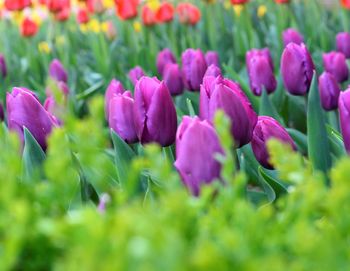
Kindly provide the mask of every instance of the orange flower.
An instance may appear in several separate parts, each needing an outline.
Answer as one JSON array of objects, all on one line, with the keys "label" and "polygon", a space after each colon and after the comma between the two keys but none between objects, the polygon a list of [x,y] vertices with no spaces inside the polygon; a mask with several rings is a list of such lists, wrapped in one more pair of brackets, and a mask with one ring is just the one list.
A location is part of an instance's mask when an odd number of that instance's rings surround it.
[{"label": "orange flower", "polygon": [[180,22],[186,24],[195,25],[199,21],[201,17],[201,13],[199,9],[195,6],[189,3],[179,3],[177,7],[177,14],[178,12]]},{"label": "orange flower", "polygon": [[15,11],[25,9],[23,8],[27,7],[31,5],[31,0],[5,0],[5,2],[4,4],[6,9],[11,11]]},{"label": "orange flower", "polygon": [[38,26],[34,21],[29,18],[25,18],[22,23],[21,26],[21,35],[25,37],[31,37],[35,35],[38,31]]},{"label": "orange flower", "polygon": [[130,19],[136,17],[138,13],[137,9],[139,4],[139,0],[115,0],[117,14],[121,19],[125,20]]},{"label": "orange flower", "polygon": [[142,9],[142,21],[144,25],[149,26],[155,25],[157,23],[156,18],[155,12],[147,5],[144,5]]},{"label": "orange flower", "polygon": [[350,9],[350,0],[341,0],[341,4],[344,8],[349,9]]},{"label": "orange flower", "polygon": [[174,8],[172,4],[165,2],[163,2],[159,8],[156,13],[156,17],[157,21],[163,23],[172,21],[174,16]]},{"label": "orange flower", "polygon": [[234,5],[239,5],[244,4],[249,2],[249,0],[231,0],[231,3]]}]

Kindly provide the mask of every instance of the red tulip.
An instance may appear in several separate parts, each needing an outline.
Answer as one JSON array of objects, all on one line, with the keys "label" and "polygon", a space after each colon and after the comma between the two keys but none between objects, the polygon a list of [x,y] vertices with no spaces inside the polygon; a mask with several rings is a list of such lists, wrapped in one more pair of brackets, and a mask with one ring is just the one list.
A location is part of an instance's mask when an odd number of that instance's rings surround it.
[{"label": "red tulip", "polygon": [[25,37],[31,37],[35,35],[38,31],[38,26],[34,21],[29,18],[25,18],[22,23],[21,26],[21,35]]},{"label": "red tulip", "polygon": [[342,0],[340,1],[342,6],[347,9],[350,9],[350,0]]},{"label": "red tulip", "polygon": [[288,0],[276,0],[274,1],[278,4],[285,4],[291,2]]},{"label": "red tulip", "polygon": [[156,17],[157,21],[163,23],[172,21],[174,16],[174,8],[172,4],[165,2],[163,2],[158,9],[156,13]]},{"label": "red tulip", "polygon": [[189,3],[180,3],[177,7],[177,12],[179,16],[179,19],[181,23],[193,25],[197,24],[201,17],[201,13],[199,9],[194,5]]},{"label": "red tulip", "polygon": [[55,14],[55,18],[57,21],[61,21],[62,22],[68,20],[70,15],[70,8],[65,8]]},{"label": "red tulip", "polygon": [[144,25],[149,26],[155,25],[157,23],[156,18],[155,12],[147,5],[144,5],[142,9],[142,21]]},{"label": "red tulip", "polygon": [[65,9],[70,8],[70,0],[47,0],[46,3],[47,7],[51,13],[56,13],[60,12]]},{"label": "red tulip", "polygon": [[77,15],[77,20],[79,24],[84,24],[88,23],[89,19],[89,17],[88,13],[86,9],[79,9]]},{"label": "red tulip", "polygon": [[249,2],[249,0],[231,0],[231,3],[234,5],[239,5],[244,4]]},{"label": "red tulip", "polygon": [[139,0],[115,0],[116,7],[117,11],[117,15],[122,19],[125,20],[133,18],[137,16],[137,9],[139,2]]},{"label": "red tulip", "polygon": [[102,13],[105,9],[104,5],[102,0],[87,0],[86,4],[89,12],[92,13]]},{"label": "red tulip", "polygon": [[23,9],[31,5],[31,0],[5,0],[5,2],[4,4],[6,9],[12,11],[22,10]]}]

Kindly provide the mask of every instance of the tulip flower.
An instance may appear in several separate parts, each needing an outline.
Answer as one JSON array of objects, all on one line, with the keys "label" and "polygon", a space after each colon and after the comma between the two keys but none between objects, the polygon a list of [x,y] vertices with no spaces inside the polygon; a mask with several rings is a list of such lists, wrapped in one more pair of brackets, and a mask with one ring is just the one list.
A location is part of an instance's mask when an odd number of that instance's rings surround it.
[{"label": "tulip flower", "polygon": [[14,88],[12,93],[7,93],[6,99],[7,115],[8,126],[10,130],[12,130],[18,133],[23,143],[24,139],[23,131],[25,126],[30,132],[44,150],[46,149],[46,138],[50,133],[53,127],[58,124],[55,118],[48,112],[44,108],[40,103],[38,99],[33,92],[27,89],[23,88]]},{"label": "tulip flower", "polygon": [[176,63],[176,59],[174,55],[169,48],[165,48],[165,49],[158,53],[156,63],[157,69],[159,74],[162,75],[163,73],[164,68],[167,64],[171,63],[175,64]]},{"label": "tulip flower", "polygon": [[100,14],[100,13],[104,12],[105,8],[103,2],[103,0],[87,0],[87,7],[89,12],[92,13]]},{"label": "tulip flower", "polygon": [[337,81],[333,75],[327,72],[323,72],[319,78],[318,82],[319,90],[320,94],[321,104],[324,109],[324,110],[329,111],[336,109],[338,106],[338,100],[340,93],[340,88],[337,82]]},{"label": "tulip flower", "polygon": [[137,16],[137,9],[139,4],[139,0],[115,0],[117,12],[117,14],[120,18],[124,20],[131,19]]},{"label": "tulip flower", "polygon": [[221,70],[220,68],[213,64],[209,66],[206,71],[204,77],[209,76],[216,77],[220,75],[222,75]]},{"label": "tulip flower", "polygon": [[58,22],[63,22],[68,20],[70,16],[70,8],[65,8],[59,11],[60,12],[55,13],[55,20],[60,21]]},{"label": "tulip flower", "polygon": [[199,9],[194,5],[189,3],[179,3],[177,7],[177,14],[178,12],[180,22],[184,24],[194,25],[198,23],[201,17],[201,13]]},{"label": "tulip flower", "polygon": [[304,39],[302,35],[296,30],[292,28],[289,28],[282,32],[282,34],[284,47],[285,47],[290,43],[294,43],[300,45],[304,42]]},{"label": "tulip flower", "polygon": [[240,5],[245,4],[249,2],[249,0],[231,0],[231,3],[234,5]]},{"label": "tulip flower", "polygon": [[163,73],[163,79],[170,92],[172,96],[174,96],[182,94],[184,90],[184,86],[183,81],[181,70],[178,64],[177,64],[170,63],[165,66]]},{"label": "tulip flower", "polygon": [[124,90],[125,91],[123,86],[122,83],[115,79],[112,79],[112,80],[108,86],[106,91],[105,94],[105,114],[108,121],[109,104],[113,97],[119,94],[123,94]]},{"label": "tulip flower", "polygon": [[58,13],[64,10],[70,9],[70,0],[47,0],[46,3],[48,10],[53,13]]},{"label": "tulip flower", "polygon": [[348,67],[346,62],[346,58],[344,54],[339,52],[336,52],[332,51],[334,52],[325,53],[322,55],[323,59],[323,63],[325,70],[333,75],[339,83],[346,81],[348,78],[349,72]]},{"label": "tulip flower", "polygon": [[153,142],[159,143],[163,147],[168,146],[174,143],[177,125],[177,117],[175,107],[166,84],[155,78],[146,77],[142,77],[137,83],[135,87],[134,100],[135,98],[134,110],[135,125],[138,137],[142,144]]},{"label": "tulip flower", "polygon": [[258,162],[264,167],[268,169],[274,169],[270,162],[270,158],[267,147],[267,144],[270,139],[276,139],[290,146],[292,150],[296,150],[296,146],[293,140],[290,136],[286,130],[281,124],[271,117],[267,116],[259,116],[256,126],[255,126],[251,143],[252,149],[255,156]]},{"label": "tulip flower", "polygon": [[214,180],[220,178],[221,165],[215,158],[215,154],[223,153],[223,149],[220,145],[219,139],[214,128],[205,120],[201,121],[198,117],[191,118],[185,115],[178,129],[176,136],[176,160],[174,165],[179,173],[184,184],[194,196],[198,196],[202,185],[211,183]]},{"label": "tulip flower", "polygon": [[342,33],[338,33],[336,37],[336,43],[337,51],[341,52],[342,53],[347,57],[345,58],[350,58],[350,33],[346,32],[340,32]]},{"label": "tulip flower", "polygon": [[105,32],[106,35],[109,40],[113,40],[117,35],[117,31],[112,21],[108,21],[106,22],[107,28]]},{"label": "tulip flower", "polygon": [[201,118],[206,119],[212,122],[216,112],[219,108],[224,111],[231,121],[231,133],[234,138],[236,146],[239,147],[249,143],[251,139],[253,131],[257,121],[257,116],[252,107],[248,99],[240,88],[240,86],[236,83],[220,76],[216,78],[209,76],[204,78],[200,91],[200,104],[199,109]]},{"label": "tulip flower", "polygon": [[136,85],[137,81],[143,76],[145,75],[143,69],[139,66],[137,66],[135,67],[129,71],[128,76],[131,81],[134,84],[132,85]]},{"label": "tulip flower", "polygon": [[53,79],[59,82],[60,81],[67,83],[67,73],[61,62],[57,59],[55,59],[50,63],[49,70],[49,76]]},{"label": "tulip flower", "polygon": [[347,9],[350,9],[350,0],[342,0],[340,1],[342,6],[343,7]]},{"label": "tulip flower", "polygon": [[246,64],[249,78],[250,82],[250,86],[254,94],[258,96],[262,94],[263,89],[266,89],[267,93],[271,93],[274,92],[277,86],[277,82],[274,75],[273,70],[273,63],[268,49],[264,49],[260,50],[253,49],[253,50],[247,52],[246,57]]},{"label": "tulip flower", "polygon": [[220,67],[220,63],[218,53],[214,51],[209,51],[205,54],[205,58],[207,66],[209,66],[213,64],[218,67]]},{"label": "tulip flower", "polygon": [[350,152],[350,91],[349,89],[345,91],[340,93],[338,104],[339,112],[340,125],[344,143],[346,149],[349,154]]},{"label": "tulip flower", "polygon": [[24,9],[25,8],[30,6],[31,4],[31,0],[5,0],[4,5],[7,10],[12,11],[19,11]]},{"label": "tulip flower", "polygon": [[278,4],[286,4],[290,2],[290,0],[276,0],[274,1]]},{"label": "tulip flower", "polygon": [[22,22],[20,32],[21,30],[21,35],[24,37],[31,37],[35,35],[38,31],[38,26],[34,21],[29,18],[25,18]]},{"label": "tulip flower", "polygon": [[5,58],[1,53],[0,56],[0,73],[3,79],[4,78],[7,76],[7,67]]},{"label": "tulip flower", "polygon": [[142,11],[141,18],[142,16],[142,21],[145,26],[152,26],[156,24],[157,23],[156,16],[155,12],[147,5],[145,5],[144,7],[143,5]]},{"label": "tulip flower", "polygon": [[130,91],[127,91],[122,94],[115,94],[109,103],[108,112],[108,119],[109,127],[115,131],[118,135],[128,143],[134,143],[138,141],[138,139],[134,123],[134,101],[132,98]]},{"label": "tulip flower", "polygon": [[305,95],[309,90],[312,79],[313,74],[314,66],[312,59],[307,49],[304,44],[298,45],[294,43],[289,43],[284,50],[282,55],[281,64],[281,72],[284,84],[287,90],[293,95]]},{"label": "tulip flower", "polygon": [[164,2],[160,4],[160,6],[156,12],[156,19],[158,22],[165,23],[169,22],[173,20],[175,10],[173,5],[172,4],[167,2]]},{"label": "tulip flower", "polygon": [[79,9],[77,15],[77,22],[80,24],[85,24],[89,22],[89,18],[88,11],[85,9]]},{"label": "tulip flower", "polygon": [[199,49],[195,50],[196,49],[186,49],[182,54],[182,69],[184,80],[185,85],[188,90],[193,91],[198,91],[202,82],[205,73],[207,69],[207,66],[203,52]]}]

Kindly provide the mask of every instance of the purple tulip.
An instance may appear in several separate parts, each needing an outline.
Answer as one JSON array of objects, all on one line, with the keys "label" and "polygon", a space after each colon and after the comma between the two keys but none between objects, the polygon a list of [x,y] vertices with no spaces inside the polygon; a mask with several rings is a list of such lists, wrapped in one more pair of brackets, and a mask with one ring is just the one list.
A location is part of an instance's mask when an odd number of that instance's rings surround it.
[{"label": "purple tulip", "polygon": [[193,91],[199,91],[203,78],[207,68],[207,66],[203,52],[199,49],[195,50],[196,49],[188,49],[182,53],[182,69],[185,86],[188,90]]},{"label": "purple tulip", "polygon": [[7,75],[7,67],[6,63],[5,58],[1,53],[0,55],[0,72],[2,76],[2,78],[5,78]]},{"label": "purple tulip", "polygon": [[256,125],[254,130],[252,139],[251,144],[253,152],[258,162],[264,167],[268,169],[273,169],[273,167],[270,163],[270,158],[267,147],[267,144],[270,139],[277,139],[283,143],[287,144],[294,150],[296,150],[296,146],[293,140],[290,136],[286,130],[281,124],[271,117],[267,116],[259,116],[258,121]]},{"label": "purple tulip", "polygon": [[305,95],[308,91],[310,87],[313,75],[314,65],[311,57],[307,49],[304,44],[298,45],[294,43],[289,43],[286,47],[283,52],[281,62],[281,71],[284,85],[289,92],[293,95]]},{"label": "purple tulip", "polygon": [[177,117],[175,107],[165,82],[160,82],[157,78],[143,77],[136,83],[135,92],[134,113],[135,125],[138,137],[142,144],[152,142],[156,142],[163,146],[168,146],[174,143],[175,139],[177,124]]},{"label": "purple tulip", "polygon": [[206,119],[212,122],[216,112],[218,109],[222,109],[231,120],[231,133],[234,138],[236,146],[240,147],[250,142],[255,125],[257,121],[257,116],[252,107],[248,99],[240,88],[239,85],[231,81],[220,76],[216,78],[208,76],[204,78],[204,82],[201,86],[200,95],[200,116],[202,119]]},{"label": "purple tulip", "polygon": [[112,79],[106,90],[105,95],[105,115],[107,120],[108,120],[109,106],[109,104],[111,100],[114,96],[118,94],[122,94],[125,91],[123,86],[122,83],[115,79]]},{"label": "purple tulip", "polygon": [[171,50],[167,48],[158,53],[156,64],[158,72],[161,75],[163,75],[163,72],[166,65],[172,63],[172,64],[176,64],[176,59],[174,55],[171,51]]},{"label": "purple tulip", "polygon": [[130,92],[131,91],[127,91],[122,94],[115,94],[109,103],[109,127],[115,131],[118,135],[128,143],[134,143],[138,141],[138,139],[134,123],[134,101]]},{"label": "purple tulip", "polygon": [[346,81],[348,79],[348,75],[349,73],[345,55],[343,53],[332,51],[334,52],[324,53],[323,56],[323,63],[325,70],[333,75],[339,83]]},{"label": "purple tulip", "polygon": [[342,53],[347,57],[345,58],[350,58],[350,33],[346,32],[340,32],[342,33],[338,33],[336,37],[336,45],[337,51],[341,52]]},{"label": "purple tulip", "polygon": [[220,67],[219,55],[218,54],[216,51],[209,51],[205,54],[205,58],[207,66],[214,65],[218,67]]},{"label": "purple tulip", "polygon": [[211,64],[207,69],[205,73],[204,77],[209,76],[211,76],[216,77],[220,75],[221,76],[222,74],[221,69],[217,66],[213,64]]},{"label": "purple tulip", "polygon": [[57,59],[54,59],[51,63],[49,67],[49,74],[51,78],[57,81],[62,81],[66,83],[67,83],[67,73],[61,62]]},{"label": "purple tulip", "polygon": [[[62,94],[66,97],[67,97],[69,93],[69,89],[66,83],[62,81],[60,81],[56,83],[56,86],[59,91],[61,91]],[[48,87],[46,90],[46,96],[52,96],[54,95],[51,89]]]},{"label": "purple tulip", "polygon": [[163,79],[171,94],[173,96],[179,95],[183,93],[184,89],[183,79],[182,75],[181,70],[178,64],[174,64],[170,63],[165,66],[165,67],[163,71]]},{"label": "purple tulip", "polygon": [[338,100],[340,93],[340,88],[337,82],[337,81],[333,75],[327,72],[323,72],[319,78],[318,83],[320,95],[321,103],[324,110],[329,111],[336,109],[338,106]]},{"label": "purple tulip", "polygon": [[204,184],[209,184],[215,179],[220,179],[220,174],[221,166],[214,156],[219,153],[223,153],[223,150],[220,145],[219,139],[214,128],[205,120],[202,121],[197,117],[192,118],[185,116],[182,121],[178,129],[176,136],[176,157],[175,166],[181,177],[183,182],[193,195],[198,196],[200,192],[200,187]]},{"label": "purple tulip", "polygon": [[252,49],[248,51],[247,50],[246,57],[246,64],[248,67],[248,64],[252,58],[257,56],[261,56],[266,58],[269,64],[272,71],[274,71],[274,65],[273,60],[271,56],[270,50],[268,48],[265,48],[261,49]]},{"label": "purple tulip", "polygon": [[268,94],[274,92],[277,86],[277,82],[274,75],[272,66],[271,65],[272,61],[270,61],[271,57],[269,58],[262,54],[253,54],[248,52],[246,58],[248,74],[250,83],[250,87],[255,96],[260,96],[265,88]]},{"label": "purple tulip", "polygon": [[129,71],[128,76],[134,86],[136,85],[138,80],[145,75],[143,69],[139,66],[137,66],[135,67]]},{"label": "purple tulip", "polygon": [[24,137],[23,131],[25,126],[28,129],[40,145],[45,151],[46,147],[46,139],[49,134],[54,126],[58,125],[57,120],[48,112],[44,108],[40,103],[37,97],[31,91],[24,88],[13,88],[12,93],[7,93],[6,99],[7,113],[8,118],[7,120],[9,129],[16,131],[19,135],[23,143]]},{"label": "purple tulip", "polygon": [[284,47],[285,47],[290,43],[294,43],[298,45],[302,45],[300,44],[304,43],[304,39],[302,35],[296,30],[292,28],[289,28],[284,31],[283,31],[282,35]]},{"label": "purple tulip", "polygon": [[347,152],[350,153],[350,88],[345,91],[340,93],[338,104],[339,111],[339,115],[341,131],[342,132],[344,144]]},{"label": "purple tulip", "polygon": [[52,114],[54,114],[55,110],[57,106],[56,102],[53,96],[48,96],[44,102],[43,107],[44,105],[44,109]]}]

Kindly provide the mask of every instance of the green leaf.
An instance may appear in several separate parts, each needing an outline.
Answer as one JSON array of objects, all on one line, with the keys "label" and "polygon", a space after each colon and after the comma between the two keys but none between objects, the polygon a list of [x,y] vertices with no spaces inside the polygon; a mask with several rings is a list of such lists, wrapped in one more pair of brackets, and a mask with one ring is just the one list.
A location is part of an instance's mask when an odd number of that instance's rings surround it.
[{"label": "green leaf", "polygon": [[291,128],[288,128],[286,129],[288,133],[292,138],[296,144],[299,152],[306,154],[308,153],[307,136],[299,131],[295,129]]},{"label": "green leaf", "polygon": [[278,180],[269,174],[264,168],[260,166],[259,169],[259,175],[263,178],[265,182],[269,184],[270,186],[274,191],[277,198],[282,195],[287,193],[287,187]]},{"label": "green leaf", "polygon": [[111,129],[111,135],[114,147],[115,153],[115,163],[116,165],[119,182],[124,183],[128,176],[128,171],[130,167],[131,162],[136,155],[135,153],[127,143],[122,139],[113,131]]},{"label": "green leaf", "polygon": [[316,72],[314,72],[313,78],[309,95],[307,115],[308,144],[309,148],[308,149],[309,158],[314,169],[327,173],[331,166],[331,159],[328,138],[323,111],[321,107],[319,93],[317,85],[317,81]]},{"label": "green leaf", "polygon": [[192,117],[196,116],[195,111],[193,107],[192,102],[189,98],[186,98],[186,102],[188,110],[190,116]]},{"label": "green leaf", "polygon": [[346,155],[346,152],[344,148],[344,144],[342,136],[333,128],[329,125],[327,125],[327,131],[330,144],[330,147],[333,154],[338,158],[343,156]]},{"label": "green leaf", "polygon": [[264,88],[262,94],[260,101],[259,114],[259,115],[263,115],[272,117],[275,119],[280,123],[285,126],[283,119],[280,117],[275,107],[271,101],[270,100],[267,92]]},{"label": "green leaf", "polygon": [[36,172],[40,171],[38,172],[42,173],[41,166],[46,156],[44,152],[41,147],[33,136],[28,129],[24,127],[24,141],[23,160],[24,168],[26,176],[31,176]]},{"label": "green leaf", "polygon": [[99,81],[87,89],[85,90],[81,93],[77,95],[76,94],[76,99],[79,100],[83,100],[94,94],[97,90],[102,87],[104,83],[103,81]]}]

